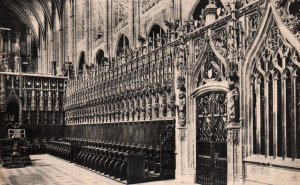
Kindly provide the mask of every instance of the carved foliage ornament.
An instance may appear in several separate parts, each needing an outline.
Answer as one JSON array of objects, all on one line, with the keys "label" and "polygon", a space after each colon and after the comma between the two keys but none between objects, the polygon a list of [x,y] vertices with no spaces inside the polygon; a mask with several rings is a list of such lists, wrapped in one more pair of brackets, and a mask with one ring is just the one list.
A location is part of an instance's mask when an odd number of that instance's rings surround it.
[{"label": "carved foliage ornament", "polygon": [[222,27],[222,28],[215,30],[211,32],[211,39],[216,49],[223,57],[227,57],[228,55],[228,50],[227,52],[228,46],[227,48],[228,34],[227,29],[226,27]]},{"label": "carved foliage ornament", "polygon": [[163,0],[143,0],[142,3],[141,7],[142,5],[142,13],[148,12],[147,11],[151,8],[155,6],[155,5],[161,1]]},{"label": "carved foliage ornament", "polygon": [[224,142],[226,139],[226,131],[225,126],[227,118],[226,113],[227,115],[226,94],[224,93],[211,93],[197,98],[197,140],[207,142],[212,140],[213,139],[216,141],[220,142]]},{"label": "carved foliage ornament", "polygon": [[207,41],[207,40],[204,36],[203,34],[200,38],[194,41],[194,49],[195,61],[197,61],[202,54],[204,50],[204,47]]},{"label": "carved foliage ornament", "polygon": [[239,134],[239,130],[228,130],[227,142],[231,143],[235,145],[237,145],[239,142],[239,136],[240,138]]},{"label": "carved foliage ornament", "polygon": [[300,2],[296,0],[274,0],[272,1],[275,7],[278,11],[278,13],[284,23],[293,34],[299,39],[300,39]]},{"label": "carved foliage ornament", "polygon": [[173,149],[175,145],[174,134],[175,133],[174,130],[174,125],[172,124],[168,124],[170,125],[167,125],[165,133],[162,136],[162,145],[161,149],[164,150],[171,150]]},{"label": "carved foliage ornament", "polygon": [[249,15],[248,18],[249,35],[247,36],[246,40],[248,47],[251,44],[254,39],[255,38],[258,27],[261,20],[261,14],[260,12],[256,12],[254,13]]},{"label": "carved foliage ornament", "polygon": [[180,128],[179,131],[179,136],[181,141],[185,141],[186,137],[186,128]]}]

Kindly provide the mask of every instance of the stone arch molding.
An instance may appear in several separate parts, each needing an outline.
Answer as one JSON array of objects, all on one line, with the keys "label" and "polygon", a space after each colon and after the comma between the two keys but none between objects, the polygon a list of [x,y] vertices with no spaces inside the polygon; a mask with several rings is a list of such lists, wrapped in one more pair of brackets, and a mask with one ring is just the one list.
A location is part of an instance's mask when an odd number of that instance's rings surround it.
[{"label": "stone arch molding", "polygon": [[113,51],[115,55],[118,49],[118,45],[121,40],[122,37],[126,37],[128,39],[129,45],[129,49],[131,49],[130,46],[130,40],[128,36],[128,35],[125,34],[125,32],[121,32],[117,35],[116,39],[117,38],[114,42],[114,48],[113,46],[114,49]]},{"label": "stone arch molding", "polygon": [[[220,89],[228,89],[228,83],[226,82],[224,77],[227,77],[227,68],[228,66],[225,58],[218,52],[214,46],[212,39],[210,36],[212,30],[208,30],[203,39],[203,48],[201,52],[200,53],[199,57],[195,58],[194,67],[192,67],[191,76],[192,78],[190,84],[193,91],[191,95],[199,94],[200,89],[202,88],[211,87],[211,85],[215,85],[216,87],[220,87]],[[207,84],[201,84],[199,85],[199,76],[202,75],[201,73],[205,72],[205,66],[209,61],[209,57],[213,57],[216,61],[211,63],[212,67],[220,73],[218,78],[220,78],[219,82],[216,78],[216,81],[207,82]]]},{"label": "stone arch molding", "polygon": [[160,22],[161,21],[154,20],[152,21],[148,24],[146,33],[146,37],[148,37],[150,33],[155,26],[159,26],[165,33],[167,29],[165,24]]},{"label": "stone arch molding", "polygon": [[15,91],[13,90],[11,90],[11,91],[8,96],[8,97],[5,101],[5,107],[4,105],[5,109],[4,111],[8,110],[7,109],[7,105],[8,107],[9,102],[14,101],[16,101],[20,109],[21,109],[20,104],[20,100],[18,96],[17,96]]},{"label": "stone arch molding", "polygon": [[[253,93],[257,87],[262,88],[257,85],[260,84],[264,84],[263,88],[267,91],[265,95],[258,95],[264,97],[270,97],[268,92],[275,92],[277,88],[283,88],[284,86],[272,86],[270,91],[267,84],[271,83],[275,84],[277,79],[282,80],[280,83],[285,81],[287,73],[292,72],[291,76],[295,77],[297,72],[297,67],[299,70],[300,64],[299,60],[300,56],[300,41],[295,34],[292,33],[282,20],[282,18],[275,7],[275,5],[272,1],[267,3],[266,8],[256,32],[257,33],[247,51],[245,55],[245,59],[240,63],[240,92],[241,102],[240,117],[243,118],[246,132],[244,133],[243,142],[245,143],[246,157],[250,157],[253,153],[253,137],[251,133],[253,129],[253,112],[252,108],[255,103]],[[269,99],[263,101],[265,101],[264,107],[269,111]],[[280,59],[286,58],[284,62],[276,62]],[[275,44],[270,44],[270,39],[273,39]],[[284,110],[286,106],[284,104],[281,108]],[[270,98],[271,102],[274,104],[273,98]],[[277,92],[271,95],[273,96],[277,95]],[[281,112],[276,110],[276,114],[275,115]],[[264,123],[268,124],[269,119]],[[264,112],[265,115],[269,114]]]}]

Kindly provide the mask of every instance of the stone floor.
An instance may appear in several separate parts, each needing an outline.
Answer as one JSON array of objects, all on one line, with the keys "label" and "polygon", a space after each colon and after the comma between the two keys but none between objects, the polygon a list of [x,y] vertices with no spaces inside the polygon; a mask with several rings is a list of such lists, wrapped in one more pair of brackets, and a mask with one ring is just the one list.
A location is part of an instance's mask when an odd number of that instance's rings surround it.
[{"label": "stone floor", "polygon": [[[44,155],[35,155],[31,156],[33,164],[32,166],[28,166],[24,168],[19,168],[9,169],[0,167],[0,185],[119,185],[123,184],[113,180],[68,162],[54,157],[46,154]],[[173,179],[168,181],[150,182],[144,184],[151,185],[170,185],[177,184]]]}]

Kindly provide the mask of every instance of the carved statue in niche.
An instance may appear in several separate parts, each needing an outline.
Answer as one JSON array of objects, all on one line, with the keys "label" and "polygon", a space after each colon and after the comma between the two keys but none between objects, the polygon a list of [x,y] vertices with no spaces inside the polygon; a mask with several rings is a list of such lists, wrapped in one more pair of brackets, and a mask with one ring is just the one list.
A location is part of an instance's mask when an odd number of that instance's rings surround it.
[{"label": "carved statue in niche", "polygon": [[175,106],[176,108],[175,103],[175,93],[173,89],[170,94],[170,99],[168,105],[169,108],[171,112],[171,116],[174,116],[175,114]]},{"label": "carved statue in niche", "polygon": [[[240,138],[239,133],[239,131],[237,130],[230,130],[228,131],[227,142],[234,144],[235,145],[237,145],[239,142],[239,136]],[[236,148],[235,149],[236,151]]]},{"label": "carved statue in niche", "polygon": [[130,105],[131,109],[130,110],[131,114],[131,118],[134,119],[135,113],[134,103],[134,99],[132,98],[130,102]]},{"label": "carved statue in niche", "polygon": [[227,102],[226,95],[224,94],[220,94],[218,99],[217,101],[220,106],[218,107],[219,109],[220,114],[225,115],[223,114],[227,114],[226,110],[227,111],[226,107],[227,108],[226,106]]},{"label": "carved statue in niche", "polygon": [[141,118],[145,120],[146,116],[146,99],[145,95],[142,96],[141,111]]},{"label": "carved statue in niche", "polygon": [[162,112],[163,116],[166,117],[167,115],[167,96],[166,92],[163,92],[162,95],[162,106],[161,104]]},{"label": "carved statue in niche", "polygon": [[184,92],[180,92],[179,95],[179,103],[178,107],[179,117],[179,123],[182,127],[183,126],[185,125],[186,117],[186,112],[185,114],[186,108],[186,99],[185,94]]},{"label": "carved statue in niche", "polygon": [[204,50],[205,40],[207,40],[203,37],[205,36],[201,36],[201,38],[195,41],[194,48],[195,57],[195,61],[197,61],[201,55]]},{"label": "carved statue in niche", "polygon": [[129,120],[130,114],[130,101],[129,100],[125,100],[125,116],[127,120]]},{"label": "carved statue in niche", "polygon": [[148,102],[148,106],[146,107],[148,107],[147,111],[148,117],[150,120],[152,117],[152,97],[150,93],[149,92]]},{"label": "carved statue in niche", "polygon": [[157,93],[156,92],[155,97],[154,112],[156,117],[158,118],[159,116],[159,94]]},{"label": "carved statue in niche", "polygon": [[199,108],[199,112],[200,110],[199,114],[202,114],[204,116],[209,114],[209,96],[204,96],[202,99],[201,97],[198,104]]},{"label": "carved statue in niche", "polygon": [[140,110],[140,99],[138,96],[136,99],[136,107],[135,108],[137,116],[137,120],[139,120],[141,116],[140,113],[141,113]]},{"label": "carved statue in niche", "polygon": [[228,122],[231,123],[238,123],[239,121],[239,83],[239,78],[236,72],[234,74],[229,76],[229,92],[227,93],[228,105]]}]

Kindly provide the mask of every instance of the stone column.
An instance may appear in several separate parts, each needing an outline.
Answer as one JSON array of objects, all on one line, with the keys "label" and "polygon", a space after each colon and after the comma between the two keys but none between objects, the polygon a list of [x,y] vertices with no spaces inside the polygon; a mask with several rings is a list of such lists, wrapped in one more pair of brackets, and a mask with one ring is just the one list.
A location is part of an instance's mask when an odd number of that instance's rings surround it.
[{"label": "stone column", "polygon": [[[48,91],[48,107],[47,105],[48,109],[47,111],[52,111],[52,98],[51,91]],[[45,103],[46,103],[46,102],[45,101]]]},{"label": "stone column", "polygon": [[[108,46],[109,48],[109,57],[113,57],[114,56],[113,39],[113,32],[114,34],[113,25],[113,7],[112,2],[114,1],[108,1],[108,32],[109,40],[108,38],[109,42]],[[110,60],[109,62],[111,62]]]},{"label": "stone column", "polygon": [[186,71],[185,73],[186,65],[186,48],[187,46],[182,37],[181,42],[178,47],[178,55],[174,73],[175,81],[175,100],[177,107],[175,118],[176,122],[175,130],[176,150],[176,180],[183,182],[189,181],[186,179],[188,168],[188,145],[186,137],[187,132],[186,111]]},{"label": "stone column", "polygon": [[181,9],[182,5],[182,0],[174,0],[173,8],[172,13],[172,17],[171,21],[175,21],[174,22],[178,20],[181,25],[182,25],[182,17],[181,13],[182,13]]},{"label": "stone column", "polygon": [[238,124],[229,124],[227,127],[228,131],[227,132],[227,150],[229,155],[227,157],[228,170],[227,177],[227,183],[228,185],[239,184],[242,182],[242,179],[239,179],[238,172],[238,163],[237,163],[239,152],[241,152],[239,148],[240,142],[240,128]]},{"label": "stone column", "polygon": [[48,51],[48,60],[49,62],[48,67],[49,65],[48,70],[48,74],[51,74],[52,72],[52,66],[51,61],[55,60],[54,55],[54,43],[53,32],[50,28],[49,30],[49,36],[48,40],[49,44]]},{"label": "stone column", "polygon": [[129,28],[129,33],[130,33],[132,34],[128,35],[129,39],[130,42],[131,40],[131,44],[129,44],[133,47],[135,47],[135,43],[136,41],[135,36],[136,32],[135,34],[135,27],[136,29],[135,24],[136,17],[135,19],[136,12],[135,14],[136,9],[135,4],[135,0],[131,0],[129,10],[128,22]]},{"label": "stone column", "polygon": [[109,41],[109,36],[110,32],[109,27],[110,22],[109,21],[110,16],[109,15],[109,0],[106,0],[105,11],[106,18],[105,21],[106,35],[105,37],[106,41],[105,39],[106,45],[106,54],[104,55],[109,56],[110,56]]},{"label": "stone column", "polygon": [[90,0],[86,0],[84,5],[85,5],[86,9],[85,7],[84,17],[85,21],[84,20],[84,25],[85,31],[84,29],[85,35],[84,33],[85,39],[84,37],[86,44],[85,43],[86,48],[85,49],[86,53],[85,58],[86,64],[90,64],[91,61],[90,60],[89,49],[90,51],[90,45],[89,41],[90,33],[89,34],[90,28],[89,29],[90,25],[89,22],[90,14],[89,16],[90,12]]},{"label": "stone column", "polygon": [[32,111],[36,110],[35,109],[35,90],[32,90],[31,99],[31,103],[30,101],[31,105],[32,106],[30,106]]},{"label": "stone column", "polygon": [[41,37],[41,43],[40,45],[42,54],[41,56],[42,66],[41,73],[46,74],[48,74],[48,62],[49,64],[47,55],[48,51],[47,53],[47,48],[46,33],[44,33]]},{"label": "stone column", "polygon": [[90,2],[94,0],[88,0],[88,28],[89,36],[87,37],[88,39],[88,48],[87,53],[89,56],[88,60],[90,64],[94,62],[93,59],[92,53],[93,51],[93,37],[92,32],[93,34],[92,30],[93,32],[92,25],[92,8],[94,8],[90,6],[92,6],[92,2]]},{"label": "stone column", "polygon": [[[136,29],[135,32],[135,36],[134,38],[135,42],[136,42],[141,34],[141,26],[140,22],[141,24],[140,18],[141,17],[140,13],[141,15],[140,4],[142,2],[138,1],[134,1],[133,6],[134,4],[135,9],[134,11],[136,14],[137,15],[133,17],[137,17],[135,19],[134,25]],[[138,43],[135,43],[134,46],[137,47],[138,47]]]},{"label": "stone column", "polygon": [[227,94],[227,101],[228,101],[227,105],[228,123],[226,126],[227,130],[227,152],[228,174],[228,185],[235,184],[241,184],[242,182],[242,147],[241,142],[242,144],[240,133],[241,135],[241,124],[239,118],[239,93],[237,88],[233,88],[235,89],[230,89],[230,90]]},{"label": "stone column", "polygon": [[23,85],[22,70],[22,66],[21,62],[22,62],[21,60],[19,61],[20,65],[19,63],[20,68],[19,71],[20,69],[19,82],[19,101],[18,99],[19,103],[19,125],[22,125],[23,123],[23,104],[21,98],[22,100],[23,92]]},{"label": "stone column", "polygon": [[16,53],[15,54],[19,56],[20,56],[20,52],[21,54],[20,49],[20,37],[21,33],[17,32],[16,33],[16,38],[15,51]]},{"label": "stone column", "polygon": [[227,94],[227,112],[228,116],[227,133],[227,146],[228,174],[227,178],[229,179],[227,184],[231,185],[236,184],[243,184],[242,167],[242,145],[241,128],[240,117],[239,110],[240,112],[239,83],[239,78],[238,74],[239,70],[239,63],[238,59],[236,55],[238,49],[239,43],[238,32],[240,31],[238,28],[238,23],[236,17],[235,3],[234,2],[230,5],[232,6],[231,11],[232,18],[229,22],[230,26],[228,30],[228,36],[229,40],[228,43],[231,43],[228,48],[228,52],[229,72],[229,79],[228,77],[229,85],[229,91]]},{"label": "stone column", "polygon": [[75,67],[75,71],[76,69],[76,57],[75,52],[75,44],[76,39],[75,41],[76,36],[75,31],[75,4],[74,0],[71,0],[70,3],[70,18],[69,35],[69,56],[71,57],[71,61]]},{"label": "stone column", "polygon": [[5,84],[5,76],[4,74],[0,74],[0,112],[4,111],[5,103],[5,98],[6,100],[5,93],[6,95],[5,89],[6,91]]},{"label": "stone column", "polygon": [[32,39],[31,35],[31,31],[32,30],[28,29],[26,41],[27,41],[27,45],[26,49],[27,47],[27,52],[26,52],[29,57],[31,57],[31,52],[32,40],[30,39]]},{"label": "stone column", "polygon": [[43,91],[40,91],[40,102],[39,109],[40,111],[44,111],[44,98]]},{"label": "stone column", "polygon": [[1,54],[4,50],[4,49],[3,46],[4,48],[3,43],[3,34],[4,32],[0,30],[0,52]]},{"label": "stone column", "polygon": [[15,60],[16,66],[16,70],[20,73],[22,73],[22,58],[16,55],[14,58]]},{"label": "stone column", "polygon": [[[42,45],[42,41],[39,42],[41,43],[40,44],[38,47],[37,52],[38,58],[37,62],[38,60],[38,64],[37,71],[38,73],[42,73],[43,69],[44,68],[45,68],[43,59],[42,58],[43,52],[42,52],[43,50]],[[28,54],[27,61],[30,59],[31,61],[31,56],[30,58]],[[27,62],[25,63],[23,64],[26,64],[28,66],[29,63]],[[41,35],[40,38],[41,41],[41,39]]]},{"label": "stone column", "polygon": [[63,49],[64,51],[63,42],[64,42],[63,29],[62,25],[60,25],[59,32],[59,44],[58,49],[59,47],[58,52],[58,65],[57,69],[58,75],[62,75],[62,69],[64,60],[63,55]]},{"label": "stone column", "polygon": [[28,91],[24,90],[24,102],[23,111],[27,111],[28,101],[27,92]]},{"label": "stone column", "polygon": [[227,98],[228,102],[227,106],[228,122],[227,127],[226,125],[227,131],[227,159],[228,169],[227,180],[228,178],[227,184],[230,185],[238,184],[242,184],[242,155],[241,136],[240,138],[241,130],[241,125],[239,122],[238,106],[239,102],[239,93],[236,88],[230,90],[227,94]]},{"label": "stone column", "polygon": [[8,47],[7,45],[8,48],[7,52],[10,53],[11,51],[11,34],[9,30],[8,37]]}]

